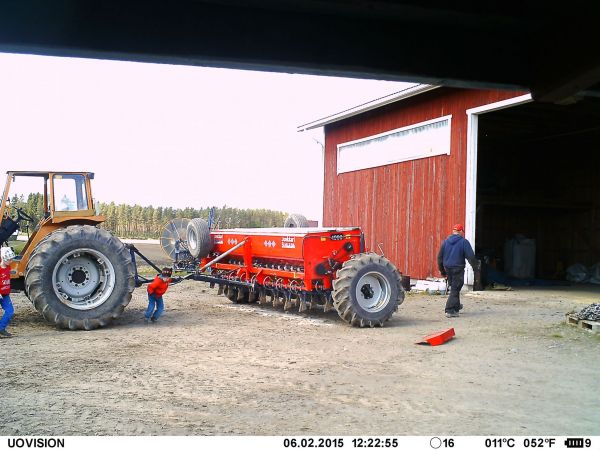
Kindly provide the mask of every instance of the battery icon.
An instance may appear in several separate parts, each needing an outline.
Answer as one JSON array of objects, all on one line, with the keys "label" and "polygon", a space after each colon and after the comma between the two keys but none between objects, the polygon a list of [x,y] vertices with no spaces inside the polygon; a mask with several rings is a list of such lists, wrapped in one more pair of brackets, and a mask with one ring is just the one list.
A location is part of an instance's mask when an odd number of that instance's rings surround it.
[{"label": "battery icon", "polygon": [[568,448],[584,448],[584,439],[582,438],[567,438],[565,441],[565,446]]}]

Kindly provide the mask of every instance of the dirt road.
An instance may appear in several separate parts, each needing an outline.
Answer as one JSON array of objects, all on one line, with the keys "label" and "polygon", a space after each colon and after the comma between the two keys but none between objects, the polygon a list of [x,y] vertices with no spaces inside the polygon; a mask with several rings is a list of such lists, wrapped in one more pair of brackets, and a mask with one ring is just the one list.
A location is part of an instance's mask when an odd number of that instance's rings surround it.
[{"label": "dirt road", "polygon": [[[158,324],[145,325],[142,318],[146,303],[143,287],[137,290],[123,316],[111,327],[90,332],[59,331],[48,325],[21,294],[13,295],[16,313],[11,329],[16,337],[0,340],[2,417],[0,421],[0,434],[71,435],[307,435],[483,435],[599,435],[600,425],[600,338],[564,324],[564,313],[598,300],[598,291],[555,289],[478,292],[464,296],[465,311],[458,320],[443,317],[443,296],[410,295],[386,327],[379,329],[355,329],[342,323],[335,313],[299,315],[256,306],[236,306],[202,283],[188,281],[172,287],[166,297],[166,313]],[[434,347],[414,345],[422,336],[453,326],[457,337],[445,345]]]},{"label": "dirt road", "polygon": [[[165,266],[169,266],[172,264],[172,260],[165,254],[160,245],[134,242],[135,247],[147,258],[159,267]],[[136,262],[140,267],[145,269],[150,270],[150,266],[142,259],[136,256]]]}]

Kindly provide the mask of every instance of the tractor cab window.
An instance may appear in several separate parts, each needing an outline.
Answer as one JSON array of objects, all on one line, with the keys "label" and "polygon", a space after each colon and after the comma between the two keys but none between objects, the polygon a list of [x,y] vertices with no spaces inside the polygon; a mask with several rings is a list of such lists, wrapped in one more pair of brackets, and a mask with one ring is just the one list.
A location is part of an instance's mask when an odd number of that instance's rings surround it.
[{"label": "tractor cab window", "polygon": [[45,177],[31,174],[20,175],[14,173],[7,181],[3,197],[3,203],[0,203],[0,243],[7,241],[12,241],[18,239],[19,235],[29,234],[37,225],[41,219],[45,216],[46,211],[45,192]]},{"label": "tractor cab window", "polygon": [[58,174],[53,176],[54,198],[54,207],[55,211],[68,211],[89,210],[86,192],[85,179],[83,175],[63,174]]}]

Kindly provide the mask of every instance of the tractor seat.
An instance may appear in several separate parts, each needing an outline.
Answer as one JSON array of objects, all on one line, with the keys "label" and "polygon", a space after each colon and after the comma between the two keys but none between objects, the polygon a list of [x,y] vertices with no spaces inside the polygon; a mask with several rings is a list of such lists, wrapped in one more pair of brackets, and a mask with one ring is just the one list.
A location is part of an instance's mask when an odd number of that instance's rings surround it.
[{"label": "tractor seat", "polygon": [[5,217],[2,221],[0,225],[0,244],[6,242],[10,237],[12,235],[19,229],[19,224],[10,217]]}]

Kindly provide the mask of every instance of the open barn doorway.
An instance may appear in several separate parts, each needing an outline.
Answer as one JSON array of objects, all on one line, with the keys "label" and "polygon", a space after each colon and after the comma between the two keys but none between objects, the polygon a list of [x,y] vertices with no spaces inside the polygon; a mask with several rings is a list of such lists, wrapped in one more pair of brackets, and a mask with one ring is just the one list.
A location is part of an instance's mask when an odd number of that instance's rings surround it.
[{"label": "open barn doorway", "polygon": [[593,276],[596,263],[600,261],[600,98],[585,98],[569,105],[542,104],[530,101],[478,114],[471,126],[476,126],[476,157],[473,164],[476,168],[476,192],[471,217],[474,222],[476,253],[485,260],[488,270],[484,272],[484,283],[504,281],[512,285],[537,285],[558,284],[566,281],[568,268],[576,264],[588,270],[588,275]]}]

